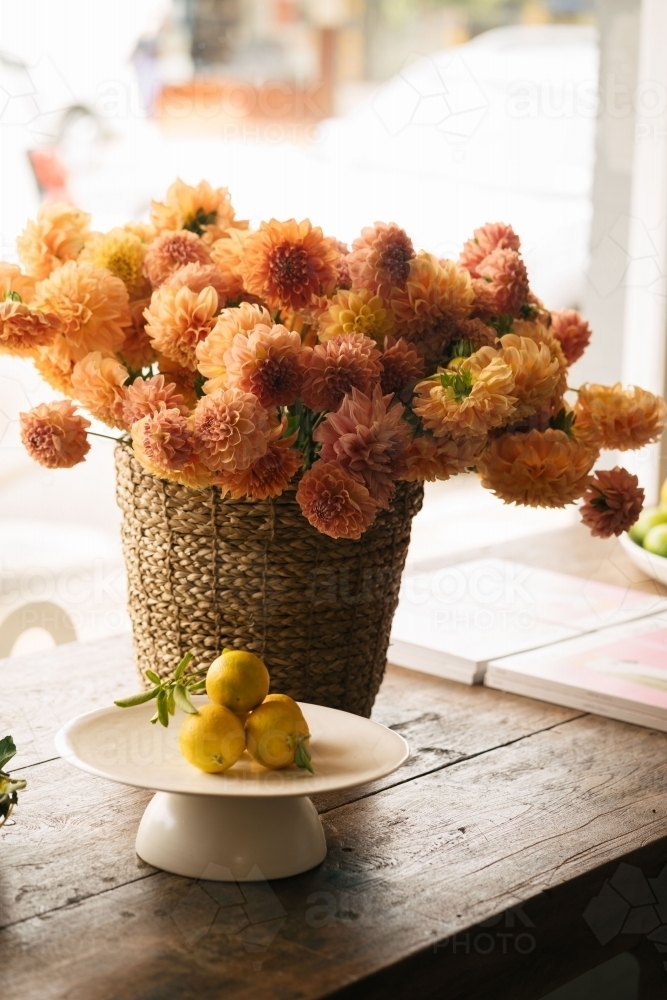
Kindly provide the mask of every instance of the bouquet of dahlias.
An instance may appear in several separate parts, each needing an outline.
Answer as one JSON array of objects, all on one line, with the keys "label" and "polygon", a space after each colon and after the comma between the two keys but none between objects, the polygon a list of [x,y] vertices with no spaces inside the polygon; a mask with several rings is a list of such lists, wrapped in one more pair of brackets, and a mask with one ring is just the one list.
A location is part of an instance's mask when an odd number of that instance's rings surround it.
[{"label": "bouquet of dahlias", "polygon": [[394,223],[365,228],[350,249],[307,221],[263,222],[256,231],[235,217],[227,190],[202,182],[194,189],[177,180],[163,202],[153,202],[150,224],[132,223],[104,234],[89,230],[89,216],[67,204],[45,205],[17,241],[22,267],[0,264],[0,347],[10,353],[31,357],[46,381],[68,397],[21,415],[22,439],[31,456],[48,468],[70,467],[86,458],[90,421],[75,411],[75,400],[92,416],[128,436],[137,459],[149,473],[194,489],[215,486],[233,498],[264,499],[277,496],[293,482],[305,519],[331,537],[358,538],[390,502],[398,480],[439,480],[474,469],[484,485],[507,503],[561,507],[585,498],[581,516],[596,535],[620,534],[636,520],[644,498],[636,478],[621,468],[591,474],[601,449],[639,448],[660,438],[667,418],[663,400],[641,389],[592,385],[569,390],[566,372],[589,344],[590,328],[575,311],[549,312],[531,291],[518,237],[507,224],[488,224],[475,231],[456,262],[415,251],[408,235]]}]

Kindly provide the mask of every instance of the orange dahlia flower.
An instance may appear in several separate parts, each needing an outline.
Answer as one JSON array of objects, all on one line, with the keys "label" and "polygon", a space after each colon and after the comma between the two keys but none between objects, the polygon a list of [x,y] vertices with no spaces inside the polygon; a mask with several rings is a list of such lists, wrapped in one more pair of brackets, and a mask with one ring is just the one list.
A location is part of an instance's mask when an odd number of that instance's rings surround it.
[{"label": "orange dahlia flower", "polygon": [[227,300],[238,299],[244,292],[243,281],[241,270],[244,244],[250,234],[249,230],[231,229],[225,236],[215,241],[210,248],[211,259],[219,271]]},{"label": "orange dahlia flower", "polygon": [[152,201],[151,206],[151,221],[156,231],[161,232],[165,230],[187,230],[199,235],[209,244],[219,238],[230,226],[246,224],[236,222],[228,189],[223,187],[215,189],[206,181],[202,181],[195,187],[189,186],[178,178],[169,188],[164,202]]},{"label": "orange dahlia flower", "polygon": [[391,298],[391,306],[394,313],[397,333],[412,341],[418,341],[435,335],[439,327],[448,322],[452,324],[466,318],[472,309],[474,294],[470,274],[451,261],[439,262],[436,257],[421,251],[409,264],[409,274],[405,287],[394,291]]},{"label": "orange dahlia flower", "polygon": [[618,383],[611,387],[588,383],[580,388],[574,411],[576,432],[578,436],[592,442],[600,448],[616,449],[621,451],[640,448],[659,439],[664,431],[667,418],[667,406],[662,398],[636,386],[624,388]]},{"label": "orange dahlia flower", "polygon": [[285,428],[285,421],[277,426],[272,434],[266,453],[258,459],[246,470],[221,476],[218,483],[223,494],[228,494],[234,499],[250,498],[254,500],[263,500],[280,495],[289,484],[296,472],[303,463],[303,454],[292,447],[298,434],[280,437]]},{"label": "orange dahlia flower", "polygon": [[486,435],[475,436],[436,438],[428,432],[412,439],[405,457],[406,471],[400,478],[407,481],[428,481],[445,480],[474,466],[486,443]]},{"label": "orange dahlia flower", "polygon": [[226,375],[225,354],[231,347],[236,333],[249,333],[258,325],[273,326],[271,314],[262,306],[244,302],[237,307],[226,309],[221,312],[208,336],[198,344],[196,350],[197,368],[208,380],[204,385],[204,391],[209,394],[226,385]]},{"label": "orange dahlia flower", "polygon": [[333,538],[358,539],[374,520],[377,510],[366,487],[352,476],[335,461],[326,462],[318,461],[302,477],[297,490],[296,499],[309,523],[319,531]]},{"label": "orange dahlia flower", "polygon": [[581,520],[590,530],[592,535],[599,537],[619,536],[630,528],[637,520],[642,510],[644,499],[644,491],[638,484],[638,478],[622,468],[616,467],[610,471],[601,470],[597,472],[584,495],[584,503],[581,508]]},{"label": "orange dahlia flower", "polygon": [[33,309],[30,304],[34,298],[35,280],[22,274],[18,267],[8,263],[0,262],[0,352],[24,356],[32,356],[35,348],[45,346],[51,342],[60,328],[60,322],[57,315]]},{"label": "orange dahlia flower", "polygon": [[169,285],[163,285],[153,293],[149,306],[145,312],[146,324],[145,331],[155,349],[183,368],[192,371],[196,371],[196,347],[213,329],[218,308],[217,294],[212,287],[207,287],[197,294],[186,287],[176,288]]},{"label": "orange dahlia flower", "polygon": [[20,413],[21,439],[30,456],[40,464],[48,468],[69,468],[83,461],[90,448],[86,433],[91,422],[77,414],[73,404],[68,400],[41,404],[27,413]]},{"label": "orange dahlia flower", "polygon": [[179,268],[171,274],[165,283],[171,287],[178,288],[186,287],[197,293],[208,287],[214,288],[218,297],[218,309],[225,305],[226,297],[226,288],[220,273],[214,264],[191,263]]},{"label": "orange dahlia flower", "polygon": [[71,377],[75,362],[71,348],[63,334],[57,333],[54,339],[45,347],[36,348],[34,355],[34,365],[47,383],[60,392],[66,395],[73,396]]},{"label": "orange dahlia flower", "polygon": [[354,388],[366,393],[379,381],[382,370],[380,360],[381,356],[374,342],[368,338],[355,335],[349,336],[339,336],[310,348],[303,348],[304,377],[301,392],[302,399],[309,408],[318,411],[336,409],[344,396]]},{"label": "orange dahlia flower", "polygon": [[150,297],[130,302],[131,324],[125,328],[125,338],[119,352],[124,363],[133,371],[139,371],[153,364],[157,359],[157,353],[146,332],[146,320],[145,313],[150,304]]},{"label": "orange dahlia flower", "polygon": [[318,339],[322,342],[344,334],[355,334],[368,337],[380,343],[392,332],[394,323],[392,314],[383,300],[366,289],[362,289],[358,292],[340,289],[328,303],[328,308],[319,319]]},{"label": "orange dahlia flower", "polygon": [[246,291],[257,296],[274,309],[297,312],[308,305],[312,296],[332,292],[337,276],[338,253],[333,239],[324,237],[321,228],[312,226],[308,219],[298,223],[293,219],[283,223],[273,219],[262,223],[259,231],[250,233],[244,242],[241,274]]},{"label": "orange dahlia flower", "polygon": [[336,412],[329,414],[313,433],[313,439],[322,444],[320,456],[325,463],[335,461],[366,486],[373,501],[380,507],[387,508],[397,480],[406,471],[405,456],[409,444],[410,434],[408,425],[403,418],[404,408],[398,403],[391,403],[391,396],[383,396],[380,386],[376,386],[371,394],[367,395],[355,389],[345,396]]},{"label": "orange dahlia flower", "polygon": [[194,411],[192,425],[195,452],[206,467],[216,472],[231,473],[243,471],[266,453],[270,435],[269,416],[255,396],[235,388],[217,390],[199,400]]},{"label": "orange dahlia flower", "polygon": [[519,252],[520,246],[520,241],[511,226],[501,223],[488,223],[474,231],[473,238],[466,241],[458,261],[459,265],[469,271],[472,277],[480,277],[476,267],[492,252],[497,249],[508,249]]},{"label": "orange dahlia flower", "polygon": [[74,366],[71,379],[73,394],[93,417],[112,427],[126,428],[123,412],[126,391],[122,388],[129,376],[128,370],[114,357],[105,357],[99,352],[91,352]]},{"label": "orange dahlia flower", "polygon": [[38,280],[47,278],[51,272],[65,262],[75,260],[81,252],[89,233],[90,215],[66,203],[44,203],[38,210],[36,221],[29,221],[26,227],[16,241],[20,260],[28,273]]},{"label": "orange dahlia flower", "polygon": [[132,425],[131,432],[135,455],[148,471],[158,476],[180,471],[192,457],[193,443],[187,420],[179,408],[161,409],[146,415]]},{"label": "orange dahlia flower", "polygon": [[100,351],[106,354],[116,353],[121,347],[125,338],[125,330],[131,322],[127,289],[122,281],[103,268],[95,268],[89,263],[69,261],[56,269],[49,277],[37,284],[33,308],[43,312],[57,315],[74,360],[80,360],[92,351]]},{"label": "orange dahlia flower", "polygon": [[354,242],[351,252],[344,258],[353,288],[357,291],[365,289],[388,300],[393,290],[404,288],[409,276],[409,262],[415,255],[413,244],[403,229],[393,223],[376,222],[374,226],[364,228],[360,236]]},{"label": "orange dahlia flower", "polygon": [[441,370],[435,375],[417,384],[412,407],[424,424],[437,437],[468,435],[483,436],[490,429],[508,423],[515,411],[517,398],[514,394],[515,381],[512,369],[493,348],[485,347],[464,360],[456,371]]},{"label": "orange dahlia flower", "polygon": [[259,324],[246,334],[240,333],[235,336],[230,347],[224,355],[224,362],[226,366],[226,385],[254,394],[263,407],[288,406],[295,402],[299,394],[303,379],[302,345],[299,334],[279,325],[270,326]]},{"label": "orange dahlia flower", "polygon": [[493,492],[507,503],[532,506],[562,507],[574,502],[582,496],[589,484],[591,471],[598,454],[597,450],[559,430],[549,429],[542,431],[534,429],[526,433],[503,434],[491,439],[477,461],[477,466],[483,486]]},{"label": "orange dahlia flower", "polygon": [[498,354],[509,366],[513,372],[515,385],[514,394],[518,400],[513,420],[518,420],[533,413],[549,402],[555,394],[560,378],[560,368],[558,358],[553,357],[546,343],[539,344],[533,340],[508,333],[500,339]]}]

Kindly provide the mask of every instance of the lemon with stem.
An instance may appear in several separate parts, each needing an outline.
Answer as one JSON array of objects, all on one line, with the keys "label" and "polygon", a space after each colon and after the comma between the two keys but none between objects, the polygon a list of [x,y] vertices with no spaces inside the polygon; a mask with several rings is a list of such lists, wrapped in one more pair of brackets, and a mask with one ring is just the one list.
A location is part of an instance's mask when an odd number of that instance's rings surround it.
[{"label": "lemon with stem", "polygon": [[263,661],[256,655],[248,651],[225,648],[222,653],[209,667],[206,678],[206,692],[213,703],[227,708],[239,716],[243,716],[262,703],[268,692],[270,681],[268,671]]},{"label": "lemon with stem", "polygon": [[246,740],[243,725],[236,715],[227,708],[214,704],[205,704],[197,709],[196,713],[186,715],[179,732],[179,747],[186,760],[198,769],[208,773],[220,773],[226,771],[238,761],[246,749]]},{"label": "lemon with stem", "polygon": [[311,759],[307,744],[310,738],[308,725],[298,705],[288,696],[269,696],[262,704],[249,714],[245,726],[248,751],[255,761],[270,769],[283,769],[295,763],[300,767],[312,771]]}]

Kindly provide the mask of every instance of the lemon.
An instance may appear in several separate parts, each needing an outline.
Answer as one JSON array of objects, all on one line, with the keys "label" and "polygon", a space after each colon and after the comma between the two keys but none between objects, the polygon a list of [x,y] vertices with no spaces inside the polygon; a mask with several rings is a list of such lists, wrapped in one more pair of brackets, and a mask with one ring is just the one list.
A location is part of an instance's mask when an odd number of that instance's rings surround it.
[{"label": "lemon", "polygon": [[261,704],[268,692],[270,681],[268,671],[262,660],[250,652],[239,650],[226,649],[209,667],[206,679],[206,691],[211,701],[227,708],[241,716]]},{"label": "lemon", "polygon": [[644,548],[648,551],[663,557],[667,557],[667,523],[663,523],[653,526],[647,533],[644,540]]},{"label": "lemon", "polygon": [[273,702],[283,702],[291,706],[302,715],[301,710],[298,705],[290,696],[279,693],[271,693],[266,696],[262,704]]},{"label": "lemon", "polygon": [[312,770],[309,753],[306,745],[310,735],[307,723],[297,704],[289,696],[268,697],[272,700],[266,700],[248,716],[245,728],[248,751],[257,762],[268,768],[275,769],[285,768],[296,762],[298,766]]},{"label": "lemon", "polygon": [[180,750],[188,762],[204,772],[217,773],[225,771],[238,761],[246,748],[245,733],[241,722],[228,708],[214,704],[207,704],[200,707],[196,715],[187,715],[182,723],[178,737]]}]

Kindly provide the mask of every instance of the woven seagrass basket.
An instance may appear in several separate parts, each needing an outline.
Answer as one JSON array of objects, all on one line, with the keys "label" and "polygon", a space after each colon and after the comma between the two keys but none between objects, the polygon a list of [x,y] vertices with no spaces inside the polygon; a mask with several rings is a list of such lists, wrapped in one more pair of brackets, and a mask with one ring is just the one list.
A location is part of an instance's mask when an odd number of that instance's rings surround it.
[{"label": "woven seagrass basket", "polygon": [[224,500],[217,488],[194,490],[154,478],[143,470],[127,444],[116,447],[117,499],[123,514],[122,538],[128,577],[128,600],[139,670],[151,669],[166,677],[189,649],[200,665],[207,666],[225,646],[248,649],[263,657],[271,674],[272,689],[308,701],[368,716],[383,677],[389,637],[410,535],[412,518],[422,506],[422,484],[399,483],[390,510],[380,512],[371,528],[357,541],[331,539],[312,528],[300,512],[293,487],[272,501]]}]

